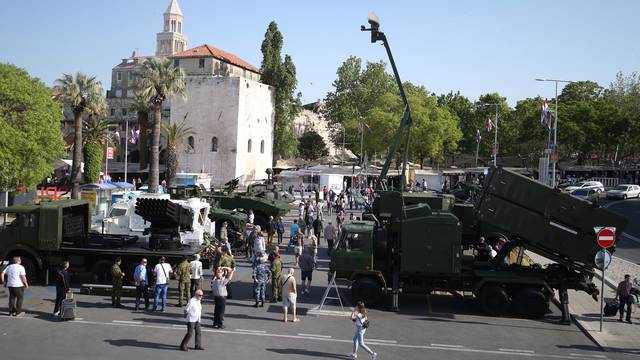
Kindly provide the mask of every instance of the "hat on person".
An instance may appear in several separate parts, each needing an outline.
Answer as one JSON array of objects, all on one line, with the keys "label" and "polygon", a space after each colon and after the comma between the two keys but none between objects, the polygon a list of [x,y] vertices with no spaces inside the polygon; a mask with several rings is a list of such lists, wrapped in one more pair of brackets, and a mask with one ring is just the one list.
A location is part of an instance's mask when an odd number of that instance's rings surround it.
[{"label": "hat on person", "polygon": [[194,258],[195,256],[195,260],[200,260],[200,255],[199,254],[195,254]]},{"label": "hat on person", "polygon": [[256,231],[260,232],[261,231],[261,227],[259,225],[255,225],[255,227]]}]

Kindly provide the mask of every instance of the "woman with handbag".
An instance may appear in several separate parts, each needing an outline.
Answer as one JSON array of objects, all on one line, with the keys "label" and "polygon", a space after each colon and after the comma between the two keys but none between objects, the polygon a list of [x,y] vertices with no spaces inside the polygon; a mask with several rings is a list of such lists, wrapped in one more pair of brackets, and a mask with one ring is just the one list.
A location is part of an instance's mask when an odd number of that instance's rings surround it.
[{"label": "woman with handbag", "polygon": [[364,342],[364,335],[366,331],[370,324],[367,315],[367,309],[362,301],[357,301],[357,308],[353,310],[351,315],[351,319],[355,324],[355,334],[353,340],[353,351],[350,355],[350,358],[357,359],[357,352],[359,347],[362,347],[366,352],[370,354],[372,360],[375,360],[377,357],[377,353],[373,352]]}]

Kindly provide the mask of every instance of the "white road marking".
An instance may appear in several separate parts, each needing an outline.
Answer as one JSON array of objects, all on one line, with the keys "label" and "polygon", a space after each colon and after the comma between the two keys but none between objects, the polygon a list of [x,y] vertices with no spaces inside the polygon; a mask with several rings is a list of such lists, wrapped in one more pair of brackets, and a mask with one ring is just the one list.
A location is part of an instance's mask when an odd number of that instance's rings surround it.
[{"label": "white road marking", "polygon": [[236,329],[233,331],[240,332],[252,333],[261,334],[266,334],[266,331],[260,330],[254,330],[240,329]]},{"label": "white road marking", "polygon": [[625,233],[624,234],[623,232],[622,237],[625,237],[633,241],[640,243],[640,238],[638,238],[629,234]]},{"label": "white road marking", "polygon": [[513,349],[503,348],[499,348],[499,351],[510,352],[515,352],[530,353],[534,353],[534,351],[530,350]]},{"label": "white road marking", "polygon": [[570,356],[583,357],[601,358],[605,358],[607,357],[603,355],[599,355],[581,354],[571,353],[569,354]]},{"label": "white road marking", "polygon": [[[527,357],[532,357],[546,359],[550,358],[559,359],[582,359],[575,356],[582,356],[583,360],[585,355],[557,355],[508,352],[504,352],[493,350],[474,349],[461,347],[449,347],[420,345],[400,344],[386,343],[379,343],[378,346],[385,346],[395,348],[447,351],[452,351],[468,353],[503,355],[508,355],[512,360],[514,356]],[[353,343],[351,339],[334,339],[305,337],[297,335],[278,334],[243,332],[247,335],[291,339],[313,340],[317,341],[349,344]],[[177,327],[158,325],[135,324],[91,321],[84,320],[82,321],[74,321],[73,324],[99,325],[108,326],[119,326],[156,329],[171,330],[179,331]],[[207,332],[219,334],[238,334],[238,331],[219,330],[209,329],[202,329],[203,332]],[[41,319],[26,317],[21,318],[27,320],[43,321]],[[596,355],[591,355],[591,357],[596,357],[606,359],[606,357],[600,357]]]},{"label": "white road marking", "polygon": [[367,338],[366,340],[367,342],[371,342],[384,343],[397,344],[397,341],[395,340],[389,340],[377,339],[373,339]]},{"label": "white road marking", "polygon": [[170,326],[175,327],[184,327],[184,325],[177,324],[173,324]]},{"label": "white road marking", "polygon": [[83,318],[77,318],[73,319],[73,321],[81,321],[85,319]]},{"label": "white road marking", "polygon": [[299,336],[312,337],[325,338],[330,339],[333,337],[326,335],[312,334],[300,333],[298,334]]},{"label": "white road marking", "polygon": [[431,346],[436,347],[456,348],[463,348],[465,347],[461,345],[457,345],[441,344],[430,344]]},{"label": "white road marking", "polygon": [[116,320],[111,321],[114,323],[129,324],[141,325],[144,323],[141,321],[128,321]]}]

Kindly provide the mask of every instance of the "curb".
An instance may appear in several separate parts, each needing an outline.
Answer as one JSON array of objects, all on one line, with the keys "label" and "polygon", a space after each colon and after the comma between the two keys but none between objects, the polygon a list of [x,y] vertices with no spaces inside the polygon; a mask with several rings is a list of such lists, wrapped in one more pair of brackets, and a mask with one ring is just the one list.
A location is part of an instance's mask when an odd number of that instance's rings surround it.
[{"label": "curb", "polygon": [[[573,314],[571,310],[571,307],[569,307],[570,314],[572,322],[573,323],[582,331],[589,340],[597,346],[600,350],[605,352],[607,351],[605,347],[598,342],[592,335],[581,323]],[[554,296],[551,301],[560,309],[562,307],[558,299]]]}]

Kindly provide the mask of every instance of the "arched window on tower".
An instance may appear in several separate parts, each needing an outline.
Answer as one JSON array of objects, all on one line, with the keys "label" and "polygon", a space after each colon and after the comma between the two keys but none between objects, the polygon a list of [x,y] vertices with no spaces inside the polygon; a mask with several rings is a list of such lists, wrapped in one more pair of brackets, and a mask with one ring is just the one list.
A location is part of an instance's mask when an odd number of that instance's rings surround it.
[{"label": "arched window on tower", "polygon": [[218,150],[218,138],[216,137],[212,137],[211,144],[211,152],[217,152]]},{"label": "arched window on tower", "polygon": [[265,144],[264,140],[261,140],[260,147],[260,153],[264,153],[264,150]]},{"label": "arched window on tower", "polygon": [[178,33],[182,33],[182,26],[181,22],[178,22]]},{"label": "arched window on tower", "polygon": [[195,151],[195,141],[193,136],[189,136],[188,139],[188,147],[190,147],[186,150],[191,151],[189,150]]},{"label": "arched window on tower", "polygon": [[252,149],[252,141],[250,138],[248,141],[247,148],[247,152],[250,153],[251,153]]}]

